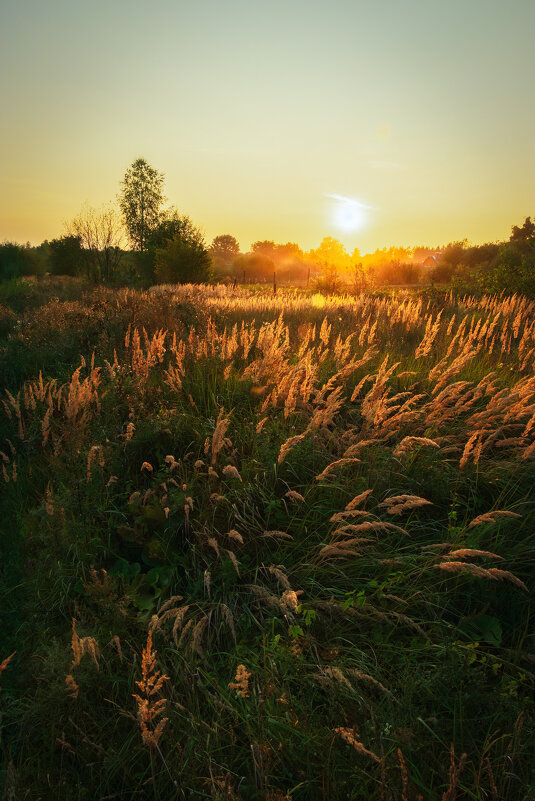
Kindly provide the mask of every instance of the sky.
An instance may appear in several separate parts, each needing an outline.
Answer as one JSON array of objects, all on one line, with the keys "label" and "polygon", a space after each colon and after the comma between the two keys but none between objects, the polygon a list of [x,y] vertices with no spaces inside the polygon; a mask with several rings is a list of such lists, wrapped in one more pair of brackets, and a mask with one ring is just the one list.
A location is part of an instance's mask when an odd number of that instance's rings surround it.
[{"label": "sky", "polygon": [[535,214],[535,2],[531,0],[328,0],[189,0],[83,0],[0,0],[0,240],[38,243],[65,233],[65,225],[86,204],[96,207],[116,200],[123,174],[135,158],[142,157],[164,174],[167,200],[201,227],[208,242],[217,234],[234,234],[244,252],[257,239],[298,242],[305,249],[316,247],[324,236],[333,236],[364,253],[383,246],[428,244],[434,246],[465,238],[474,243],[507,239],[512,226]]}]

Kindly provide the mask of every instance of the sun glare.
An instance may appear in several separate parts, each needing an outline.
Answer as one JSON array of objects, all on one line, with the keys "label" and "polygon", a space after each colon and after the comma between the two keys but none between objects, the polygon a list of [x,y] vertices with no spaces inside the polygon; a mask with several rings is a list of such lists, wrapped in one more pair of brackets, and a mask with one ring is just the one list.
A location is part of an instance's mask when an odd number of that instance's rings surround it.
[{"label": "sun glare", "polygon": [[338,195],[328,194],[327,197],[334,201],[331,205],[331,215],[332,221],[336,228],[342,231],[357,231],[361,229],[365,226],[367,219],[367,211],[370,207],[354,199]]}]

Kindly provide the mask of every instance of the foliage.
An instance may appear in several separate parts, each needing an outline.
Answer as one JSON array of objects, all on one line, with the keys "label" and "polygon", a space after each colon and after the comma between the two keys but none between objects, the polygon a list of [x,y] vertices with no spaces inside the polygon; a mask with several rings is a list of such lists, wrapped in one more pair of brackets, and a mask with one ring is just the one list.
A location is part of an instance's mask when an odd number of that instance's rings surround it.
[{"label": "foliage", "polygon": [[24,247],[13,242],[5,242],[0,245],[0,281],[17,277],[31,274],[33,262],[31,252],[29,245]]},{"label": "foliage", "polygon": [[165,198],[162,191],[164,179],[164,175],[149,165],[145,159],[137,158],[126,172],[122,182],[119,200],[125,226],[133,248],[141,252],[145,251],[150,236],[157,228],[162,219],[162,206]]},{"label": "foliage", "polygon": [[65,235],[48,242],[50,266],[50,270],[53,274],[58,275],[75,276],[80,270],[83,262],[82,243],[81,235]]},{"label": "foliage", "polygon": [[6,795],[47,799],[53,786],[64,799],[156,797],[310,801],[382,798],[439,801],[467,798],[512,801],[534,794],[532,632],[534,535],[533,303],[521,297],[455,297],[449,293],[324,296],[292,291],[252,291],[213,286],[138,291],[83,287],[77,280],[34,283],[42,305],[22,310],[20,323],[0,341],[0,368],[8,386],[0,418],[2,650],[0,654],[1,744]]},{"label": "foliage", "polygon": [[528,216],[522,226],[513,226],[509,241],[501,244],[489,244],[465,249],[464,254],[459,262],[462,266],[457,268],[454,277],[454,284],[459,291],[497,292],[520,293],[531,298],[535,297],[535,224]]},{"label": "foliage", "polygon": [[[200,231],[193,225],[187,216],[175,218],[164,223],[165,239],[161,247],[156,248],[154,266],[157,283],[205,283],[209,281],[211,276],[211,260]],[[172,236],[167,238],[168,233]]]},{"label": "foliage", "polygon": [[324,237],[318,248],[311,250],[309,254],[311,260],[320,265],[326,265],[336,268],[349,268],[351,265],[351,258],[347,252],[343,244],[331,236]]},{"label": "foliage", "polygon": [[212,259],[214,269],[220,271],[228,271],[234,260],[240,253],[240,247],[235,237],[229,234],[215,236],[209,249],[210,255]]},{"label": "foliage", "polygon": [[82,210],[70,223],[67,247],[72,250],[75,246],[73,240],[78,240],[81,247],[82,262],[87,276],[94,281],[111,280],[117,272],[122,256],[123,233],[119,217],[111,206],[105,206],[98,210],[86,205]]},{"label": "foliage", "polygon": [[420,278],[420,269],[415,265],[409,262],[402,262],[395,260],[378,267],[374,272],[374,279],[378,285],[387,284],[393,285],[398,284],[417,284]]}]

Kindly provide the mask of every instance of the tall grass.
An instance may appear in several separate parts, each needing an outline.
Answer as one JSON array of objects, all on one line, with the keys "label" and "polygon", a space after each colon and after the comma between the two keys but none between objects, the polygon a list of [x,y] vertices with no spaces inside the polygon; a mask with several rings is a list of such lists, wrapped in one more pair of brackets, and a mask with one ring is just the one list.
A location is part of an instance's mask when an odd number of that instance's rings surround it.
[{"label": "tall grass", "polygon": [[26,798],[402,799],[521,799],[533,792],[533,653],[532,616],[535,449],[535,305],[522,297],[326,296],[294,291],[267,292],[186,286],[140,292],[98,289],[26,310],[0,343],[0,364],[7,366],[0,429],[4,612],[0,706],[6,796]]}]

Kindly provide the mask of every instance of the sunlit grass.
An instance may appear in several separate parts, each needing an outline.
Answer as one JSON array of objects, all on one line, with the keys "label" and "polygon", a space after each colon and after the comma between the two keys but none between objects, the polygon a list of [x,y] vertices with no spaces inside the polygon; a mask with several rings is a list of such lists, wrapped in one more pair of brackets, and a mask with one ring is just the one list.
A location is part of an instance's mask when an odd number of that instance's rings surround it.
[{"label": "sunlit grass", "polygon": [[[98,289],[64,300],[45,298],[39,308],[22,310],[0,343],[7,388],[0,422],[6,638],[0,661],[17,652],[0,677],[5,778],[29,798],[48,797],[52,786],[66,799],[132,797],[250,799],[516,799],[528,796],[533,784],[533,689],[531,615],[535,458],[534,304],[520,297],[327,296],[304,292],[184,286],[157,288],[147,293]],[[94,650],[77,660],[73,633]],[[170,677],[153,692],[150,677]]]}]

